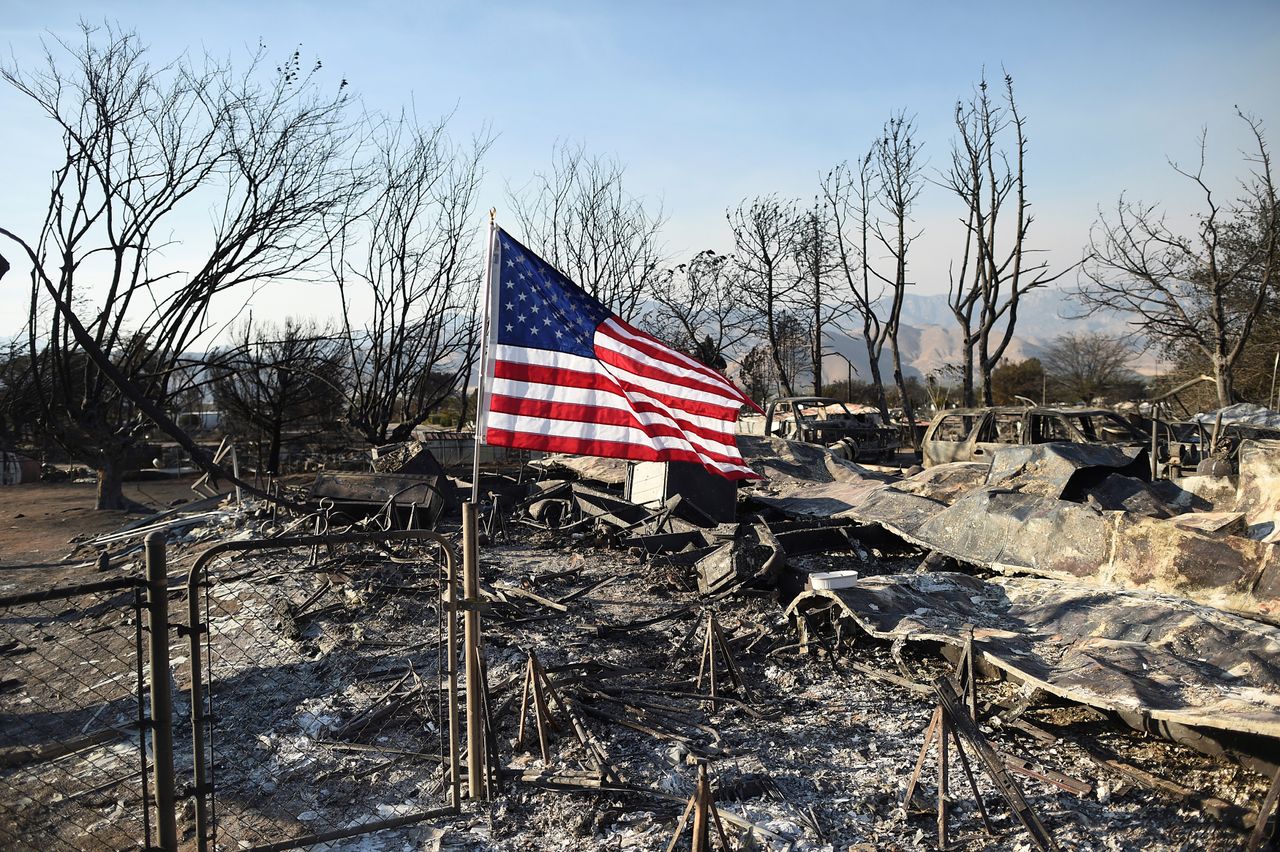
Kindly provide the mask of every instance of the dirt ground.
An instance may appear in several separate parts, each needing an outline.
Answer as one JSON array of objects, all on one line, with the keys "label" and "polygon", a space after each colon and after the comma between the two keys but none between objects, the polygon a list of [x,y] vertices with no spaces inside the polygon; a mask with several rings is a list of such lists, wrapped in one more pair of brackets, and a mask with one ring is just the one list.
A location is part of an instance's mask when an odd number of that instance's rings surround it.
[{"label": "dirt ground", "polygon": [[[95,485],[91,483],[40,483],[0,487],[0,569],[25,568],[61,569],[60,561],[70,552],[73,538],[82,535],[91,536],[113,531],[129,520],[143,516],[119,511],[94,511]],[[159,511],[177,505],[177,501],[202,499],[191,488],[194,476],[171,480],[126,482],[124,488],[125,497]]]}]

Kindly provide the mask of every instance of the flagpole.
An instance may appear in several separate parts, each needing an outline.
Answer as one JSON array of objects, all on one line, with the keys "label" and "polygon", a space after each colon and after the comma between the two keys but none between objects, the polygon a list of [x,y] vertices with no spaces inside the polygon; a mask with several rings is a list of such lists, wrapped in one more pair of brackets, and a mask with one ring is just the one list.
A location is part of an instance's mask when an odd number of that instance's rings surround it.
[{"label": "flagpole", "polygon": [[480,472],[480,448],[484,442],[484,424],[487,407],[485,403],[485,394],[488,365],[488,354],[490,315],[490,306],[492,299],[493,275],[493,266],[495,258],[496,209],[491,208],[489,212],[489,226],[482,298],[482,322],[480,342],[475,428],[473,457],[471,502],[479,506]]},{"label": "flagpole", "polygon": [[[480,601],[478,583],[478,516],[480,489],[480,450],[483,443],[484,427],[487,411],[485,396],[488,365],[488,344],[496,242],[495,210],[491,209],[484,281],[474,447],[473,455],[471,500],[462,506],[463,534],[463,566],[462,591],[464,603],[464,665],[466,677],[466,704],[468,795],[473,800],[485,798],[486,769],[491,756],[486,755],[483,716],[484,688],[482,684]],[[457,660],[450,660],[451,670],[457,665]]]}]

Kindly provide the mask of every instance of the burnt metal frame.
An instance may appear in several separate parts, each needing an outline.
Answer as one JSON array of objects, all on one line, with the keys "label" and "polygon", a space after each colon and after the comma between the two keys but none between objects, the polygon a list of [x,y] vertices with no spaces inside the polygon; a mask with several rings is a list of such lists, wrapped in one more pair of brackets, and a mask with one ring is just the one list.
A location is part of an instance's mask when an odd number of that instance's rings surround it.
[{"label": "burnt metal frame", "polygon": [[194,788],[197,850],[207,852],[215,839],[208,801],[216,792],[206,761],[205,724],[212,719],[204,710],[206,697],[204,691],[201,637],[208,632],[200,616],[201,597],[199,590],[210,562],[226,554],[369,542],[424,541],[437,543],[444,554],[448,594],[444,598],[448,620],[448,688],[450,804],[445,807],[328,832],[304,836],[255,848],[256,852],[275,852],[405,826],[436,817],[458,813],[460,809],[460,765],[457,645],[457,618],[459,611],[457,589],[459,560],[456,549],[446,536],[430,530],[403,530],[347,532],[333,535],[312,535],[228,542],[217,545],[202,553],[190,570],[187,582],[188,624],[185,630],[190,641],[191,707]]}]

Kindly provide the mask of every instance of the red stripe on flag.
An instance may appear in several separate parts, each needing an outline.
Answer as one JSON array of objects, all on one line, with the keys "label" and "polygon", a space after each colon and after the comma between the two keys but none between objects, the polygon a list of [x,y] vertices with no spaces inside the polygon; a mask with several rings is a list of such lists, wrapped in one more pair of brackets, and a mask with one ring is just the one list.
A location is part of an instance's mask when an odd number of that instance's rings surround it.
[{"label": "red stripe on flag", "polygon": [[693,400],[663,392],[661,384],[642,385],[629,380],[616,379],[604,373],[590,373],[529,363],[523,363],[506,360],[496,360],[494,364],[494,377],[555,386],[562,386],[595,390],[615,394],[626,399],[625,390],[635,390],[647,394],[673,410],[679,410],[695,415],[730,421],[737,416],[737,407]]},{"label": "red stripe on flag", "polygon": [[[520,432],[490,428],[487,433],[487,443],[494,446],[502,446],[548,452],[594,456],[641,461],[683,461],[702,465],[704,461],[691,451],[667,449],[660,451],[630,443],[575,438]],[[744,466],[741,470],[716,470],[718,474],[733,480],[760,479],[759,475]]]},{"label": "red stripe on flag", "polygon": [[[596,356],[602,363],[628,371],[654,383],[659,387],[666,385],[679,387],[694,392],[712,394],[719,397],[730,396],[724,387],[682,376],[678,376],[667,373],[649,363],[643,362],[621,353],[605,348],[597,342],[595,349]],[[712,403],[702,400],[706,404],[718,405],[725,410],[731,410],[735,412],[746,403],[737,400],[736,404],[722,403]],[[736,389],[731,392],[736,400]],[[655,387],[648,384],[641,387]]]},{"label": "red stripe on flag", "polygon": [[[607,407],[548,401],[494,394],[491,399],[491,410],[495,412],[551,420],[618,426],[634,428],[649,436],[683,439],[694,445],[703,456],[712,460],[737,465],[742,459],[708,447],[696,438],[708,438],[704,435],[691,435],[692,429],[657,423],[643,423],[629,411]],[[719,444],[735,445],[733,437],[719,433],[709,438]]]},{"label": "red stripe on flag", "polygon": [[[763,412],[744,392],[739,389],[725,376],[712,368],[693,359],[675,350],[652,335],[639,329],[615,317],[601,324],[597,331],[636,349],[648,356],[676,367],[696,372],[725,393],[741,400],[743,404]],[[614,324],[627,334],[619,334],[610,324]]]}]

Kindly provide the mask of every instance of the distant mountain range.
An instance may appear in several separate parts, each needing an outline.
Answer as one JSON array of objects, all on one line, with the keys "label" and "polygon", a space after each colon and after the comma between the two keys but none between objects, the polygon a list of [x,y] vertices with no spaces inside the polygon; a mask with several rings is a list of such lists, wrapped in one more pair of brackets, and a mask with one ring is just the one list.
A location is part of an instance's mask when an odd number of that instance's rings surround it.
[{"label": "distant mountain range", "polygon": [[[1005,353],[1005,359],[1016,361],[1039,356],[1056,337],[1069,333],[1095,332],[1118,336],[1133,336],[1134,332],[1122,316],[1111,313],[1082,317],[1080,306],[1061,290],[1043,289],[1028,293],[1020,302],[1014,337]],[[944,294],[928,295],[908,294],[903,309],[900,339],[906,374],[921,377],[947,364],[962,364],[961,336]],[[858,371],[857,379],[867,380],[870,374],[865,347],[858,328],[852,326],[846,333],[834,332],[828,335],[828,348],[844,353]],[[847,364],[839,356],[827,356],[824,365],[824,378],[836,381],[847,377]],[[1159,370],[1159,362],[1152,354],[1136,355],[1132,367],[1140,374],[1153,374]],[[892,380],[891,356],[887,344],[880,360],[885,381]]]}]

